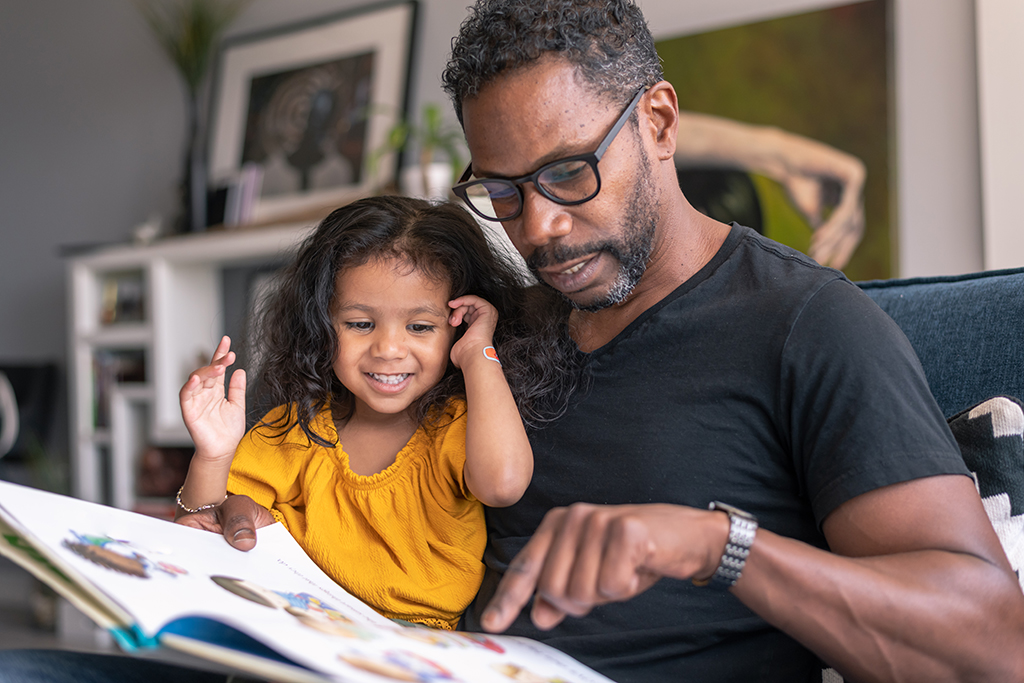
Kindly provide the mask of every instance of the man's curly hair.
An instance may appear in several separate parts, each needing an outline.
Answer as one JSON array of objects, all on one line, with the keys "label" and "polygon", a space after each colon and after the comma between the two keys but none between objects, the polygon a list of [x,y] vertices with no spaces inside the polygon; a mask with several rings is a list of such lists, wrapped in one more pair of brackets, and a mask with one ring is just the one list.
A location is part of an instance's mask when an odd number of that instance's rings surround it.
[{"label": "man's curly hair", "polygon": [[594,87],[600,96],[624,104],[644,85],[651,86],[662,79],[662,66],[644,17],[632,0],[477,0],[452,43],[452,52],[442,76],[443,87],[452,100],[459,121],[463,122],[462,101],[478,94],[481,88],[502,72],[527,66],[549,53],[557,53],[576,66],[583,80]]}]

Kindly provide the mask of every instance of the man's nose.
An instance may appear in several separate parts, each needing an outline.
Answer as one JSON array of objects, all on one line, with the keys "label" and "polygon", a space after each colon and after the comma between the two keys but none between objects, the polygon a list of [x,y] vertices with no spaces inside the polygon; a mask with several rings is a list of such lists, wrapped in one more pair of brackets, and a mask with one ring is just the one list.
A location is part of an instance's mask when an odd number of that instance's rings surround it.
[{"label": "man's nose", "polygon": [[535,247],[544,246],[555,239],[569,234],[572,229],[572,218],[564,206],[557,204],[541,194],[532,184],[525,184],[523,188],[523,208],[519,220],[523,240],[530,245]]}]

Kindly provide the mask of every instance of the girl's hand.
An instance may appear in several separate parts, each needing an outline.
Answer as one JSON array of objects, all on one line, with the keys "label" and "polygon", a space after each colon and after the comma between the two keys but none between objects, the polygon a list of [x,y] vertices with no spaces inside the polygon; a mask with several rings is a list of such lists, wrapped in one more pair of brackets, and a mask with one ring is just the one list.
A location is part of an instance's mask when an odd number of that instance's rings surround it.
[{"label": "girl's hand", "polygon": [[478,296],[465,295],[447,303],[454,310],[449,317],[449,322],[454,328],[465,322],[469,325],[463,336],[453,346],[451,353],[452,362],[458,367],[464,369],[464,365],[477,356],[483,357],[483,349],[493,344],[493,335],[498,318],[498,313],[494,306]]},{"label": "girl's hand", "polygon": [[225,395],[223,378],[229,366],[235,361],[235,353],[230,350],[230,337],[224,336],[215,350],[211,364],[194,371],[180,391],[179,397],[183,419],[196,447],[196,457],[213,462],[230,461],[245,432],[245,399],[246,379],[245,370],[239,369],[233,372]]}]

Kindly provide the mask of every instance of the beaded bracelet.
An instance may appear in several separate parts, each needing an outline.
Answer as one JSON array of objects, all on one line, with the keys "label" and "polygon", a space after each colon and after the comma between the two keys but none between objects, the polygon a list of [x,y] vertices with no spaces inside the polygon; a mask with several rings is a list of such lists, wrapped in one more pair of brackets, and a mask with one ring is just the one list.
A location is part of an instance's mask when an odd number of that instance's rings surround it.
[{"label": "beaded bracelet", "polygon": [[[223,502],[215,504],[210,504],[202,505],[196,508],[190,508],[183,504],[181,497],[183,489],[183,484],[176,495],[176,505],[185,512],[190,514],[194,514],[205,510],[214,508]],[[226,494],[223,500],[227,500],[228,496]]]}]

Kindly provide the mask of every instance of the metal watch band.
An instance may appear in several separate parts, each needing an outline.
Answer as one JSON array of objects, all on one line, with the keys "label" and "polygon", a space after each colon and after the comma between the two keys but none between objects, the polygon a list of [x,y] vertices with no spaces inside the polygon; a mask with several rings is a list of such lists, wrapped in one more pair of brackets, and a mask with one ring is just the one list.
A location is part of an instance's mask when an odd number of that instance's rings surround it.
[{"label": "metal watch band", "polygon": [[718,567],[709,580],[693,582],[699,585],[708,585],[725,590],[732,587],[741,576],[758,528],[756,517],[733,506],[717,501],[709,503],[709,510],[719,510],[728,513],[730,521],[730,529],[728,539]]}]

